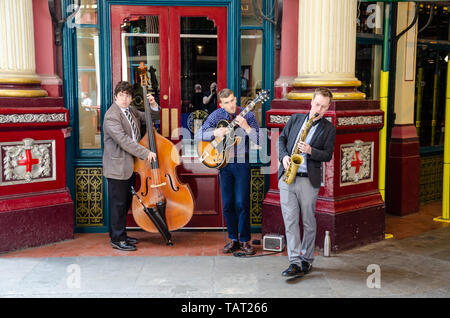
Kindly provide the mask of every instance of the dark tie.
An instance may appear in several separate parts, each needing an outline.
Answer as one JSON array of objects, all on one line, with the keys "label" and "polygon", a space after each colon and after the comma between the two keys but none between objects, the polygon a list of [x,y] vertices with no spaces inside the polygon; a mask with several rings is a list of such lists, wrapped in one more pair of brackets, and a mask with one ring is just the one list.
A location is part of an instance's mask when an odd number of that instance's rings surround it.
[{"label": "dark tie", "polygon": [[130,109],[126,109],[125,112],[125,114],[130,124],[135,137],[135,140],[138,141],[139,141],[140,137],[138,134],[138,130],[136,125],[133,119],[129,110]]}]

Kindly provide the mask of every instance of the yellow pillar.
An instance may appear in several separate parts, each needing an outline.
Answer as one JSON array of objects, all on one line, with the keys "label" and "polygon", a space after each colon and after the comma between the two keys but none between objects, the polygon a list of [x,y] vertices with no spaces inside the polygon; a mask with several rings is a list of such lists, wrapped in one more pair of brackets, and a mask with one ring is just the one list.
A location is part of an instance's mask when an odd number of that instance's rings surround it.
[{"label": "yellow pillar", "polygon": [[378,162],[379,166],[379,190],[383,200],[385,201],[385,197],[386,165],[386,151],[387,129],[386,125],[387,121],[388,99],[389,75],[389,71],[381,71],[380,82],[380,108],[384,113],[384,124],[383,128],[379,131],[379,158]]},{"label": "yellow pillar", "polygon": [[433,219],[437,221],[450,223],[450,159],[450,70],[449,63],[447,63],[447,83],[446,96],[445,119],[445,125],[444,148],[444,154],[443,177],[443,188],[442,211],[442,216]]}]

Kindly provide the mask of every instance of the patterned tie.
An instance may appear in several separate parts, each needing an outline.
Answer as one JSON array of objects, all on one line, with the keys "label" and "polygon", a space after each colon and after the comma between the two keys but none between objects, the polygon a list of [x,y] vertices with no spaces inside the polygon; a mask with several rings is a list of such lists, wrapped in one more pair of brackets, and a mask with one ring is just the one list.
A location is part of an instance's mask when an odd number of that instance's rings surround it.
[{"label": "patterned tie", "polygon": [[138,130],[136,125],[134,121],[128,108],[125,110],[125,114],[131,126],[132,130],[134,134],[135,141],[139,141],[139,137],[140,137],[138,134]]}]

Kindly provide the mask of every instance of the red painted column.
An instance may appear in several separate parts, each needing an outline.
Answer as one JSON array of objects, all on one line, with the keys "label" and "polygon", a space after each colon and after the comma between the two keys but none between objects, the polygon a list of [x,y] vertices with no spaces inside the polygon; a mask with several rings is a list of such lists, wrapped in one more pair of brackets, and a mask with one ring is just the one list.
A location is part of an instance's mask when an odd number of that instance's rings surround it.
[{"label": "red painted column", "polygon": [[54,97],[63,96],[62,87],[62,81],[57,71],[57,57],[61,48],[57,48],[54,43],[54,34],[53,27],[47,0],[33,0],[34,31],[36,67],[36,73],[41,77],[41,87],[47,91],[49,96]]},{"label": "red painted column", "polygon": [[297,64],[298,58],[297,54],[298,42],[298,12],[299,8],[298,4],[298,0],[285,0],[283,3],[283,11],[281,47],[280,66],[280,76],[287,77],[297,77]]},{"label": "red painted column", "polygon": [[[317,225],[316,246],[322,248],[325,231],[330,231],[333,251],[341,250],[384,239],[385,211],[384,203],[378,190],[378,163],[379,131],[383,125],[383,113],[379,108],[379,102],[371,100],[334,100],[324,117],[336,126],[336,140],[332,161],[322,164],[322,182],[317,203],[316,214]],[[263,212],[262,233],[284,233],[284,226],[280,207],[277,172],[270,175],[270,188],[263,202]],[[273,100],[266,119],[267,127],[273,131],[277,128],[280,132],[292,113],[307,113],[310,108],[310,101],[278,100]],[[278,155],[276,147],[271,146],[271,162],[278,162]],[[278,142],[271,139],[272,143]]]},{"label": "red painted column", "polygon": [[[0,113],[0,253],[28,247],[36,246],[73,238],[73,203],[66,185],[66,161],[65,140],[69,134],[69,112],[65,107],[59,84],[50,84],[46,79],[59,81],[55,71],[59,56],[55,55],[49,22],[47,1],[35,0],[32,9],[30,0],[27,5],[16,11],[17,17],[11,16],[17,22],[33,16],[34,22],[26,21],[34,27],[35,33],[30,31],[27,35],[32,42],[21,42],[18,34],[12,31],[10,26],[6,26],[6,31],[11,31],[11,36],[6,39],[17,44],[22,50],[13,50],[14,45],[7,42],[6,50],[17,60],[25,59],[36,62],[36,70],[41,74],[48,74],[49,78],[44,76],[41,85],[27,78],[27,74],[18,67],[13,78],[8,72],[8,67],[3,67],[0,71],[0,77],[11,79],[0,86]],[[28,43],[36,43],[36,53],[27,47]],[[47,95],[41,88],[49,91],[49,97],[34,97]],[[46,94],[35,94],[41,90]]]},{"label": "red painted column", "polygon": [[[289,13],[286,22],[288,26],[298,26],[298,40],[293,40],[294,34],[288,34],[286,39],[292,41],[290,49],[281,53],[280,76],[275,85],[277,89],[276,97],[271,103],[271,109],[266,112],[266,124],[269,129],[280,131],[293,113],[308,113],[315,87],[322,86],[329,87],[333,94],[333,101],[325,116],[336,128],[336,141],[332,161],[322,164],[322,182],[316,208],[317,231],[315,245],[322,248],[325,231],[330,231],[331,248],[336,251],[350,248],[363,244],[384,239],[384,222],[385,205],[378,190],[378,165],[379,131],[383,126],[384,115],[379,106],[379,101],[365,99],[365,95],[355,88],[362,84],[355,78],[356,22],[357,3],[351,0],[327,1],[301,0],[296,9],[288,6],[294,4],[289,1],[283,1]],[[284,225],[280,207],[277,175],[275,171],[270,177],[270,187],[262,206],[262,233],[284,233]],[[275,138],[271,138],[271,165],[279,164],[277,150],[273,145]],[[285,80],[295,75],[293,82]],[[284,29],[283,36],[288,32],[295,33]],[[286,89],[289,94],[285,97]]]},{"label": "red painted column", "polygon": [[66,173],[65,140],[67,136],[67,127],[69,123],[69,115],[62,98],[47,97],[43,98],[34,98],[26,97],[20,98],[0,97],[0,154],[2,167],[0,177],[0,245],[0,252],[10,251],[22,248],[36,246],[73,238],[73,203],[66,185]]},{"label": "red painted column", "polygon": [[402,216],[414,213],[419,211],[419,198],[420,168],[419,139],[417,136],[415,125],[396,125],[392,130],[391,141],[389,145],[388,166],[387,168],[388,172],[386,199],[387,213]]},{"label": "red painted column", "polygon": [[286,98],[287,93],[293,89],[292,84],[297,75],[297,66],[298,56],[297,52],[298,42],[298,13],[299,7],[298,0],[283,0],[283,8],[282,31],[281,38],[280,61],[280,77],[274,82],[275,96],[276,99]]}]

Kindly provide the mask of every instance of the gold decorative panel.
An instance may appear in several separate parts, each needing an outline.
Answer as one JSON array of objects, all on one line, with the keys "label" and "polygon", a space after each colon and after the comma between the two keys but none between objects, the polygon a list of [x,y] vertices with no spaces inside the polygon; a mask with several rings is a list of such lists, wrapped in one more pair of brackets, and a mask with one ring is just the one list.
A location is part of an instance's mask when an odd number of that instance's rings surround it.
[{"label": "gold decorative panel", "polygon": [[251,226],[262,226],[262,203],[264,199],[264,175],[261,174],[259,166],[258,168],[251,169],[250,197],[250,220]]},{"label": "gold decorative panel", "polygon": [[162,136],[166,137],[167,139],[169,136],[169,110],[166,108],[162,108],[161,113],[161,122]]},{"label": "gold decorative panel", "polygon": [[102,168],[92,168],[84,167],[75,169],[75,196],[76,194],[75,203],[75,222],[77,227],[104,226],[103,201],[103,189]]},{"label": "gold decorative panel", "polygon": [[340,187],[358,184],[368,182],[372,182],[373,180],[374,142],[364,142],[360,140],[356,140],[352,143],[340,145],[340,156],[341,160],[340,175]]},{"label": "gold decorative panel", "polygon": [[420,162],[420,177],[419,198],[420,202],[438,201],[442,199],[443,170],[443,155],[441,154],[439,155],[425,156],[421,157]]},{"label": "gold decorative panel", "polygon": [[179,135],[180,133],[178,123],[178,109],[174,108],[172,108],[171,111],[171,129],[172,127],[171,134],[171,138],[174,139],[179,139]]}]

